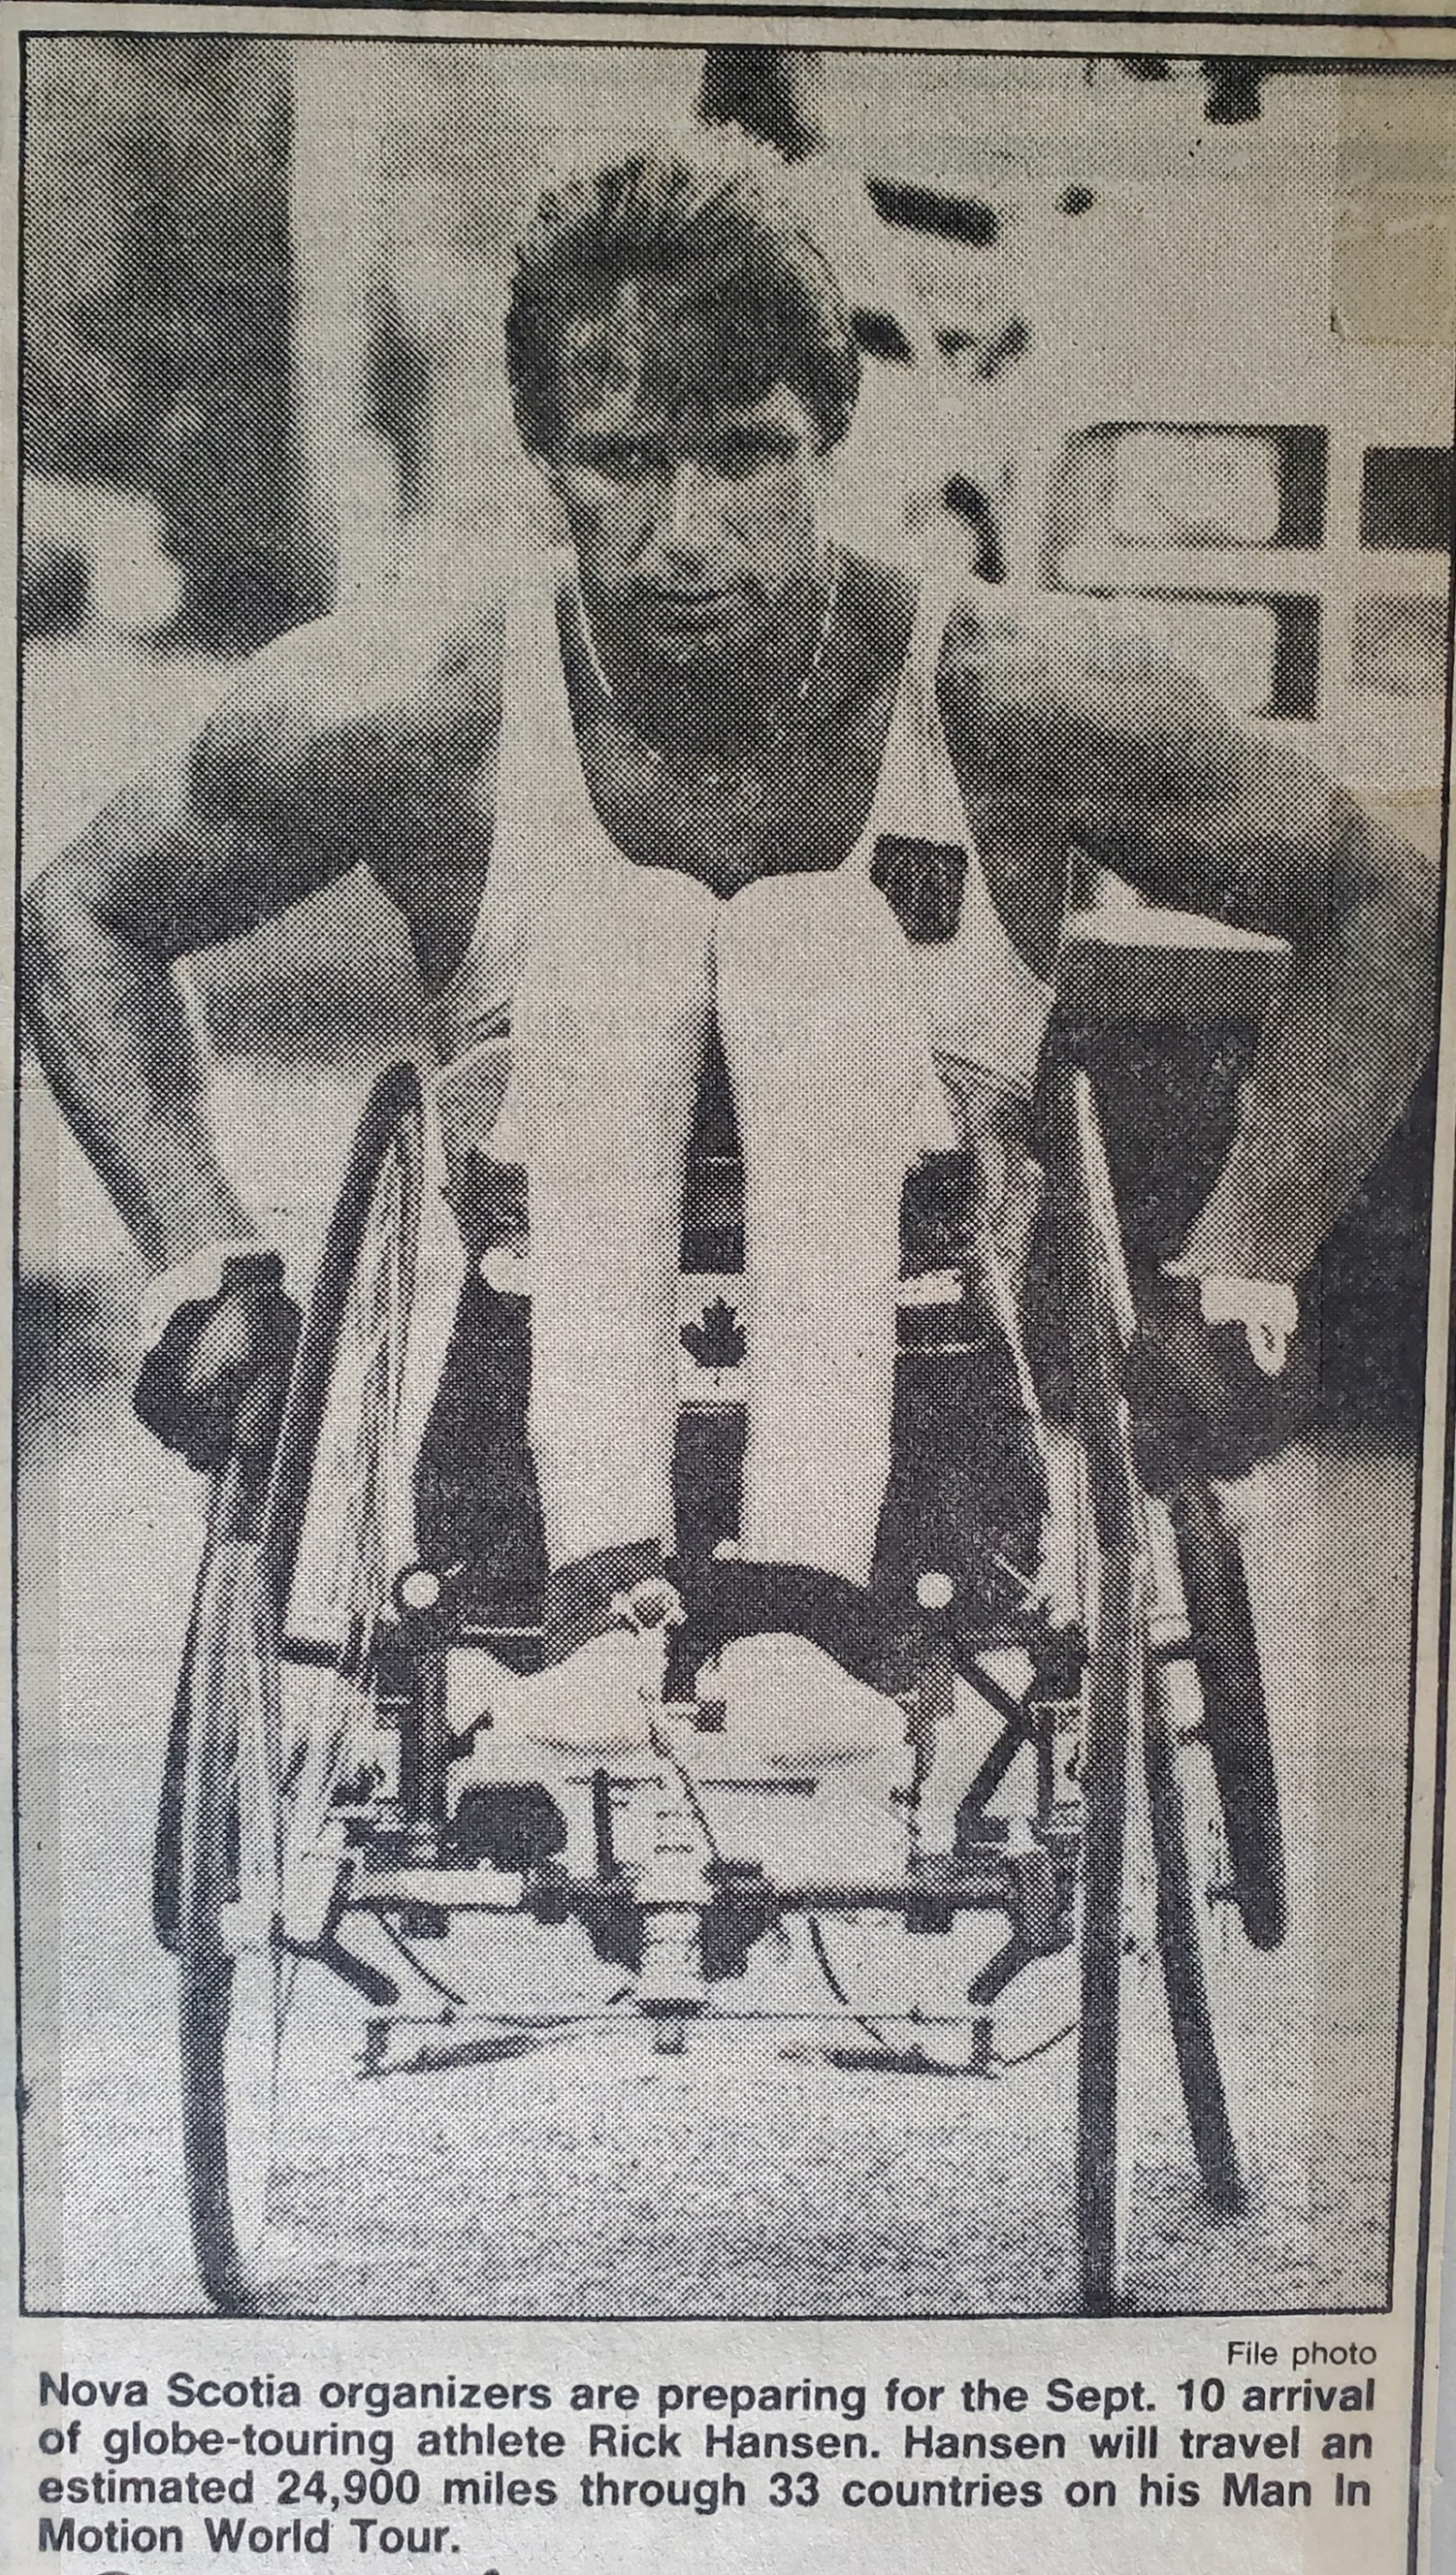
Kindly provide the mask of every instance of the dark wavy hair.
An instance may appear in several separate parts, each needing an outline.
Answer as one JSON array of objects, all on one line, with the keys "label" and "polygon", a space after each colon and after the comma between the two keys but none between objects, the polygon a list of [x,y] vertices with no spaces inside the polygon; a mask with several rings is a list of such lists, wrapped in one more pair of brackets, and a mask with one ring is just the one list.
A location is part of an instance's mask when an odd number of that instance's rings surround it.
[{"label": "dark wavy hair", "polygon": [[845,435],[858,393],[859,357],[840,289],[826,259],[791,211],[763,192],[746,172],[706,169],[675,157],[643,153],[570,181],[546,194],[520,248],[506,322],[508,372],[517,423],[528,450],[548,452],[574,395],[589,401],[621,360],[623,290],[636,285],[649,318],[646,361],[653,392],[675,410],[706,404],[753,405],[782,383],[805,403],[828,449]]}]

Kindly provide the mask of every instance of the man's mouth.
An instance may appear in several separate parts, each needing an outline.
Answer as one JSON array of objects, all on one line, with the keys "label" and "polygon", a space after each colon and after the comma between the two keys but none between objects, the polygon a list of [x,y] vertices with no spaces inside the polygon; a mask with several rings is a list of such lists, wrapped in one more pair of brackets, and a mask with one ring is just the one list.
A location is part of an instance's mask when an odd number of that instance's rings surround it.
[{"label": "man's mouth", "polygon": [[726,589],[660,589],[653,594],[652,605],[655,614],[666,625],[688,631],[711,628],[720,624],[731,612],[732,594]]}]

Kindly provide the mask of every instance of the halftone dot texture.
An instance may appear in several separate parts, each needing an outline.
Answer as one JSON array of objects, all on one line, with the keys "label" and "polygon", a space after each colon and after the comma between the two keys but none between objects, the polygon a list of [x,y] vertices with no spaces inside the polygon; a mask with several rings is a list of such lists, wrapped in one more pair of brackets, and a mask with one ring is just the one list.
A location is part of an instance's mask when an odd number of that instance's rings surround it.
[{"label": "halftone dot texture", "polygon": [[[32,43],[28,108],[27,438],[31,472],[62,495],[29,513],[33,648],[27,869],[37,866],[166,738],[189,739],[240,653],[362,589],[428,512],[491,553],[557,533],[514,443],[498,344],[513,243],[547,164],[602,159],[631,145],[644,119],[693,135],[702,53],[554,47],[340,47],[66,38]],[[353,1999],[310,1977],[289,2034],[274,2250],[277,2305],[299,2313],[517,2315],[930,2315],[1056,2311],[1074,2303],[1071,2049],[1052,2049],[993,2084],[827,2066],[811,2023],[705,2032],[683,2061],[656,2057],[640,2024],[590,2025],[502,2062],[356,2082]],[[197,2305],[183,2227],[171,1974],[146,1925],[148,1838],[198,1525],[196,1487],[143,1440],[127,1409],[135,1270],[99,1197],[68,1161],[32,1075],[24,1130],[31,1271],[22,1282],[22,1810],[30,2303],[126,2313]],[[1132,2298],[1153,2311],[1380,2306],[1384,2298],[1400,1917],[1412,1477],[1405,1457],[1367,1439],[1291,1451],[1248,1543],[1291,1851],[1291,1933],[1281,1952],[1239,1965],[1229,2007],[1255,2194],[1247,2217],[1215,2228],[1201,2211],[1159,2002],[1134,2013]],[[251,1206],[307,1275],[368,1067],[420,1039],[419,979],[390,904],[357,874],[197,970],[218,1073],[216,1125]],[[472,764],[471,701],[449,660],[415,668],[417,756],[402,779],[375,724],[327,727],[290,803],[273,882],[238,913],[176,887],[177,945],[243,931],[298,889],[319,829],[353,817],[342,865],[368,855],[401,885],[440,844],[439,774]],[[549,1996],[566,1970],[596,2011],[619,1986],[578,1937],[515,1925],[453,1932],[433,1963]],[[846,460],[849,518],[875,543],[886,468],[899,507],[931,408],[879,366]],[[871,1991],[922,1992],[948,1955],[882,1924],[844,1938]],[[1360,664],[1410,697],[1430,664],[1428,617],[1367,615]],[[402,625],[364,615],[350,668],[318,667],[318,702],[337,716],[359,668],[389,702]],[[265,754],[279,704],[267,674],[211,739],[221,781]],[[736,1999],[809,2011],[824,2001],[811,1958],[762,1949]],[[1286,1074],[1293,1103],[1359,1078],[1332,1034]],[[964,294],[981,341],[1009,329],[989,267],[1017,237],[1011,220]],[[1167,155],[1158,100],[1119,180],[1128,201]],[[1048,783],[1017,775],[1013,744],[994,784],[1006,811],[1033,825]],[[1094,789],[1100,747],[1069,728],[1062,790]],[[970,83],[980,111],[1038,77],[1018,64]],[[1244,859],[1229,846],[1208,907],[1239,915]],[[1171,1179],[1186,1218],[1207,1180],[1196,1151]],[[1114,614],[1097,649],[1123,664],[1144,652]],[[1257,525],[1262,487],[1238,467],[1233,501]],[[474,904],[467,847],[447,947]],[[892,262],[868,300],[894,311],[903,280]],[[1057,2025],[1052,1971],[1026,2041]],[[1158,666],[1147,658],[1147,752],[1158,731]],[[83,759],[73,723],[78,690],[97,714]],[[1055,265],[1033,338],[1057,329]],[[825,66],[831,99],[859,77],[847,59]],[[1067,688],[1096,677],[1081,651]]]}]

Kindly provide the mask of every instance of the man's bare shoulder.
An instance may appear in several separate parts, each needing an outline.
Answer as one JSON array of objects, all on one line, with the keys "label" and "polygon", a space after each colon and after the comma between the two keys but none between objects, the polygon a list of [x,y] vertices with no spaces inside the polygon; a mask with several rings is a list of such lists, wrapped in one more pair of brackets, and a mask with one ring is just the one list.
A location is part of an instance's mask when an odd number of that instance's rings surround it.
[{"label": "man's bare shoulder", "polygon": [[1146,788],[1192,774],[1228,752],[1236,731],[1221,704],[1175,659],[1153,629],[1122,603],[1020,589],[1003,593],[983,587],[957,601],[947,622],[939,676],[940,699],[953,751],[988,794],[1054,799],[1073,817],[1104,793],[1119,797],[1135,777]]},{"label": "man's bare shoulder", "polygon": [[202,806],[235,823],[266,826],[287,813],[295,830],[345,836],[406,783],[435,778],[444,801],[461,778],[478,772],[493,756],[500,723],[505,595],[500,575],[463,550],[449,563],[431,556],[392,581],[360,591],[326,617],[283,636],[248,663],[206,727],[193,755],[193,790]]}]

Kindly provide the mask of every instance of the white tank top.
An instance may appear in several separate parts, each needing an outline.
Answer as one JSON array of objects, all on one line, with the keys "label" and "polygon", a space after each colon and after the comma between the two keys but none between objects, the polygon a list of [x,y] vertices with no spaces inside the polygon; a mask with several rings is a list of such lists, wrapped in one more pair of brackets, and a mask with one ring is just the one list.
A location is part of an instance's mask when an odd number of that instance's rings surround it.
[{"label": "white tank top", "polygon": [[[564,566],[548,556],[509,598],[505,624],[502,722],[497,769],[495,830],[487,882],[466,955],[431,1007],[444,1062],[506,1036],[533,918],[546,895],[574,877],[634,864],[613,845],[593,805],[576,739],[561,652],[557,610]],[[949,939],[910,945],[911,964],[933,1053],[973,1068],[1004,1093],[1030,1098],[1051,1005],[1051,989],[1022,958],[1000,920],[969,832],[938,712],[937,679],[947,616],[966,588],[962,578],[952,596],[928,579],[922,587],[867,822],[842,867],[869,875],[884,844],[899,841],[958,853],[964,862],[958,921]]]}]

